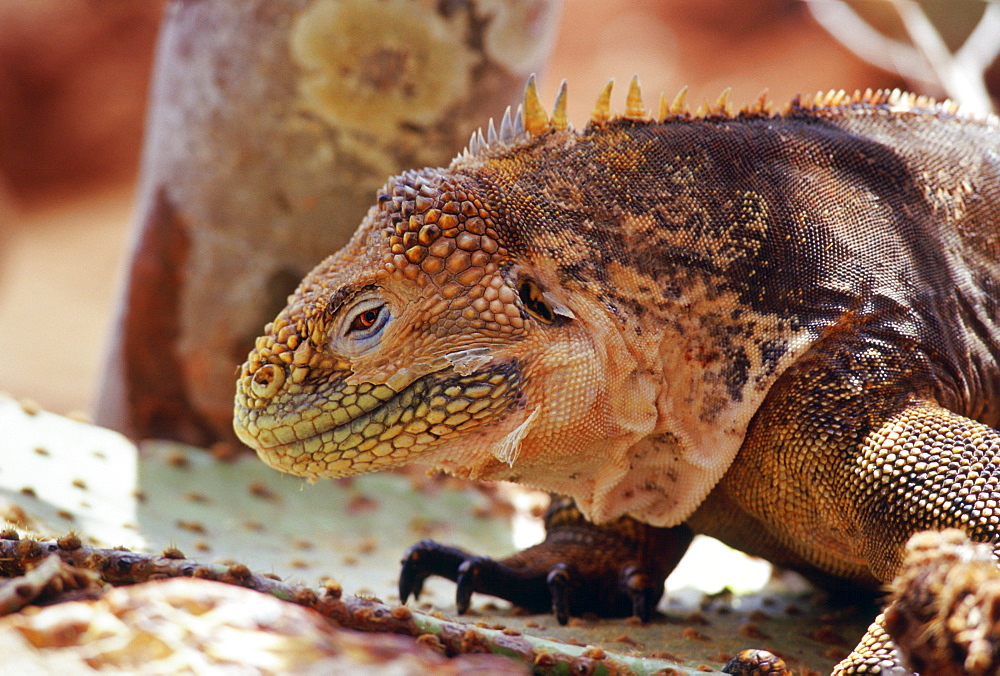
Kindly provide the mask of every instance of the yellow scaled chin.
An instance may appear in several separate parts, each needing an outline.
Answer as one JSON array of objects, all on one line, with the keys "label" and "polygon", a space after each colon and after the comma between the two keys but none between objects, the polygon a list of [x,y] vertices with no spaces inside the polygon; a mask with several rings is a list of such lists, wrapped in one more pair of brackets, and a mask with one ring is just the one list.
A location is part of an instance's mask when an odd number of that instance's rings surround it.
[{"label": "yellow scaled chin", "polygon": [[[235,426],[241,439],[256,450],[263,461],[279,470],[310,478],[338,478],[398,466],[420,459],[423,454],[463,439],[480,429],[491,428],[516,406],[520,396],[518,371],[513,363],[495,363],[491,368],[464,375],[453,369],[438,371],[405,384],[399,391],[387,385],[351,384],[340,378],[330,390],[322,387],[306,398],[310,405],[305,414],[285,410],[279,397],[263,409],[245,411],[245,423]],[[272,374],[260,382],[259,389],[269,389],[276,380]]]}]

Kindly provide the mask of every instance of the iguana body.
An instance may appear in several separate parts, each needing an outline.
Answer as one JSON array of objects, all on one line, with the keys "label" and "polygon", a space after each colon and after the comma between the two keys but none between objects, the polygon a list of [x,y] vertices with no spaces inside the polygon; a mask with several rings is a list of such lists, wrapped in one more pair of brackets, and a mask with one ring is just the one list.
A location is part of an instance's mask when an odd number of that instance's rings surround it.
[{"label": "iguana body", "polygon": [[761,104],[732,117],[722,106],[697,116],[661,104],[660,121],[650,121],[634,84],[624,116],[609,120],[606,91],[583,132],[567,130],[561,102],[549,121],[529,86],[523,125],[508,121],[445,168],[410,172],[391,180],[350,244],[317,267],[300,286],[244,365],[237,395],[236,432],[272,466],[307,477],[337,477],[417,461],[469,478],[515,481],[571,497],[596,524],[627,517],[661,529],[684,523],[741,549],[819,577],[872,585],[892,579],[907,537],[919,530],[957,525],[981,541],[1000,532],[1000,132],[997,121],[966,118],[950,107],[897,94],[835,95],[772,116]]}]

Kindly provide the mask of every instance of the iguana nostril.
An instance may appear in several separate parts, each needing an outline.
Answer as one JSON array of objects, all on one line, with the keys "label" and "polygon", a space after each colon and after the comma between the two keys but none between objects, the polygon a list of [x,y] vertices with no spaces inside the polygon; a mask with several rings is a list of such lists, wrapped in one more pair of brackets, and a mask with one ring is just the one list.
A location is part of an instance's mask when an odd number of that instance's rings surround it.
[{"label": "iguana nostril", "polygon": [[251,381],[251,390],[254,395],[261,398],[271,398],[278,392],[284,383],[285,379],[285,372],[283,367],[273,364],[265,364],[255,372]]}]

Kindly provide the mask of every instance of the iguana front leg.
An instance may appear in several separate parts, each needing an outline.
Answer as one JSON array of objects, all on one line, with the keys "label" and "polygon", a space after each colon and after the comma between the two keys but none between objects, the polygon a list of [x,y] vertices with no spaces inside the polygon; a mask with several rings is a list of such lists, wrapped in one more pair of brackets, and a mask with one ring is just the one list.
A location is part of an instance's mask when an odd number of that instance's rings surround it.
[{"label": "iguana front leg", "polygon": [[683,556],[693,536],[689,527],[656,528],[625,518],[604,526],[597,526],[587,521],[568,498],[554,498],[545,516],[546,537],[544,542],[501,560],[495,560],[429,541],[418,542],[405,553],[400,579],[400,597],[405,602],[411,594],[419,597],[425,578],[437,574],[457,582],[457,606],[460,613],[467,612],[473,592],[499,597],[535,612],[553,612],[560,623],[565,624],[571,616],[593,613],[603,616],[638,616],[644,621],[649,619],[664,591],[664,581]]},{"label": "iguana front leg", "polygon": [[[836,576],[864,582],[888,583],[899,571],[906,541],[917,531],[959,528],[978,542],[996,541],[1000,520],[1000,432],[945,408],[936,399],[947,400],[960,390],[925,372],[919,353],[899,354],[877,344],[868,346],[854,343],[824,347],[792,369],[776,384],[751,424],[746,441],[738,457],[717,490],[762,525],[770,537],[804,563]],[[835,669],[835,674],[874,673],[900,665],[880,617],[854,652]],[[728,540],[735,546],[767,556],[753,542]],[[957,408],[962,402],[947,401]]]},{"label": "iguana front leg", "polygon": [[993,547],[987,544],[971,543],[960,530],[951,529],[943,531],[918,533],[907,544],[907,554],[902,570],[894,581],[884,622],[886,628],[906,655],[909,666],[923,675],[937,674],[950,676],[995,674],[1000,672],[1000,572]]},{"label": "iguana front leg", "polygon": [[894,646],[909,670],[927,676],[989,676],[1000,672],[1000,574],[993,545],[972,543],[960,529],[948,529],[943,531],[926,531],[914,535],[906,545],[906,555],[901,570],[892,583],[886,611],[878,616],[858,646],[839,666],[840,673],[872,673],[872,667],[897,664]]},{"label": "iguana front leg", "polygon": [[[899,572],[906,542],[914,532],[926,529],[960,528],[976,542],[996,542],[1000,517],[1000,435],[997,431],[925,401],[916,400],[887,420],[883,426],[866,438],[854,474],[859,482],[859,546],[876,576],[886,582]],[[883,664],[893,648],[888,639],[894,627],[884,627],[884,616],[880,616],[851,656],[839,665],[836,674],[872,673],[871,665],[877,656]],[[1000,659],[995,655],[985,662],[974,663],[957,654],[953,672],[928,672],[985,676],[1000,671]],[[1000,602],[1000,597],[982,599],[984,620],[996,614],[992,607]],[[957,618],[943,617],[944,625]],[[906,663],[914,662],[904,655]]]}]

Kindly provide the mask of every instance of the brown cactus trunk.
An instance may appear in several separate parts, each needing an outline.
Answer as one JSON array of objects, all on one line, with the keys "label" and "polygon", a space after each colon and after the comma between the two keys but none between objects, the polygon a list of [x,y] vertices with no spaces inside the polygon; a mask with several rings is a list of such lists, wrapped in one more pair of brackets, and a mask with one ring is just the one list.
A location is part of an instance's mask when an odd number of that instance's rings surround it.
[{"label": "brown cactus trunk", "polygon": [[471,131],[518,99],[528,74],[545,60],[554,34],[558,0],[436,2],[429,0],[175,0],[168,6],[158,48],[139,193],[132,258],[124,280],[116,325],[96,414],[98,422],[137,438],[162,436],[200,445],[236,441],[230,427],[235,372],[259,332],[283,304],[303,274],[346,242],[388,176],[409,167],[446,164],[463,145]]}]

